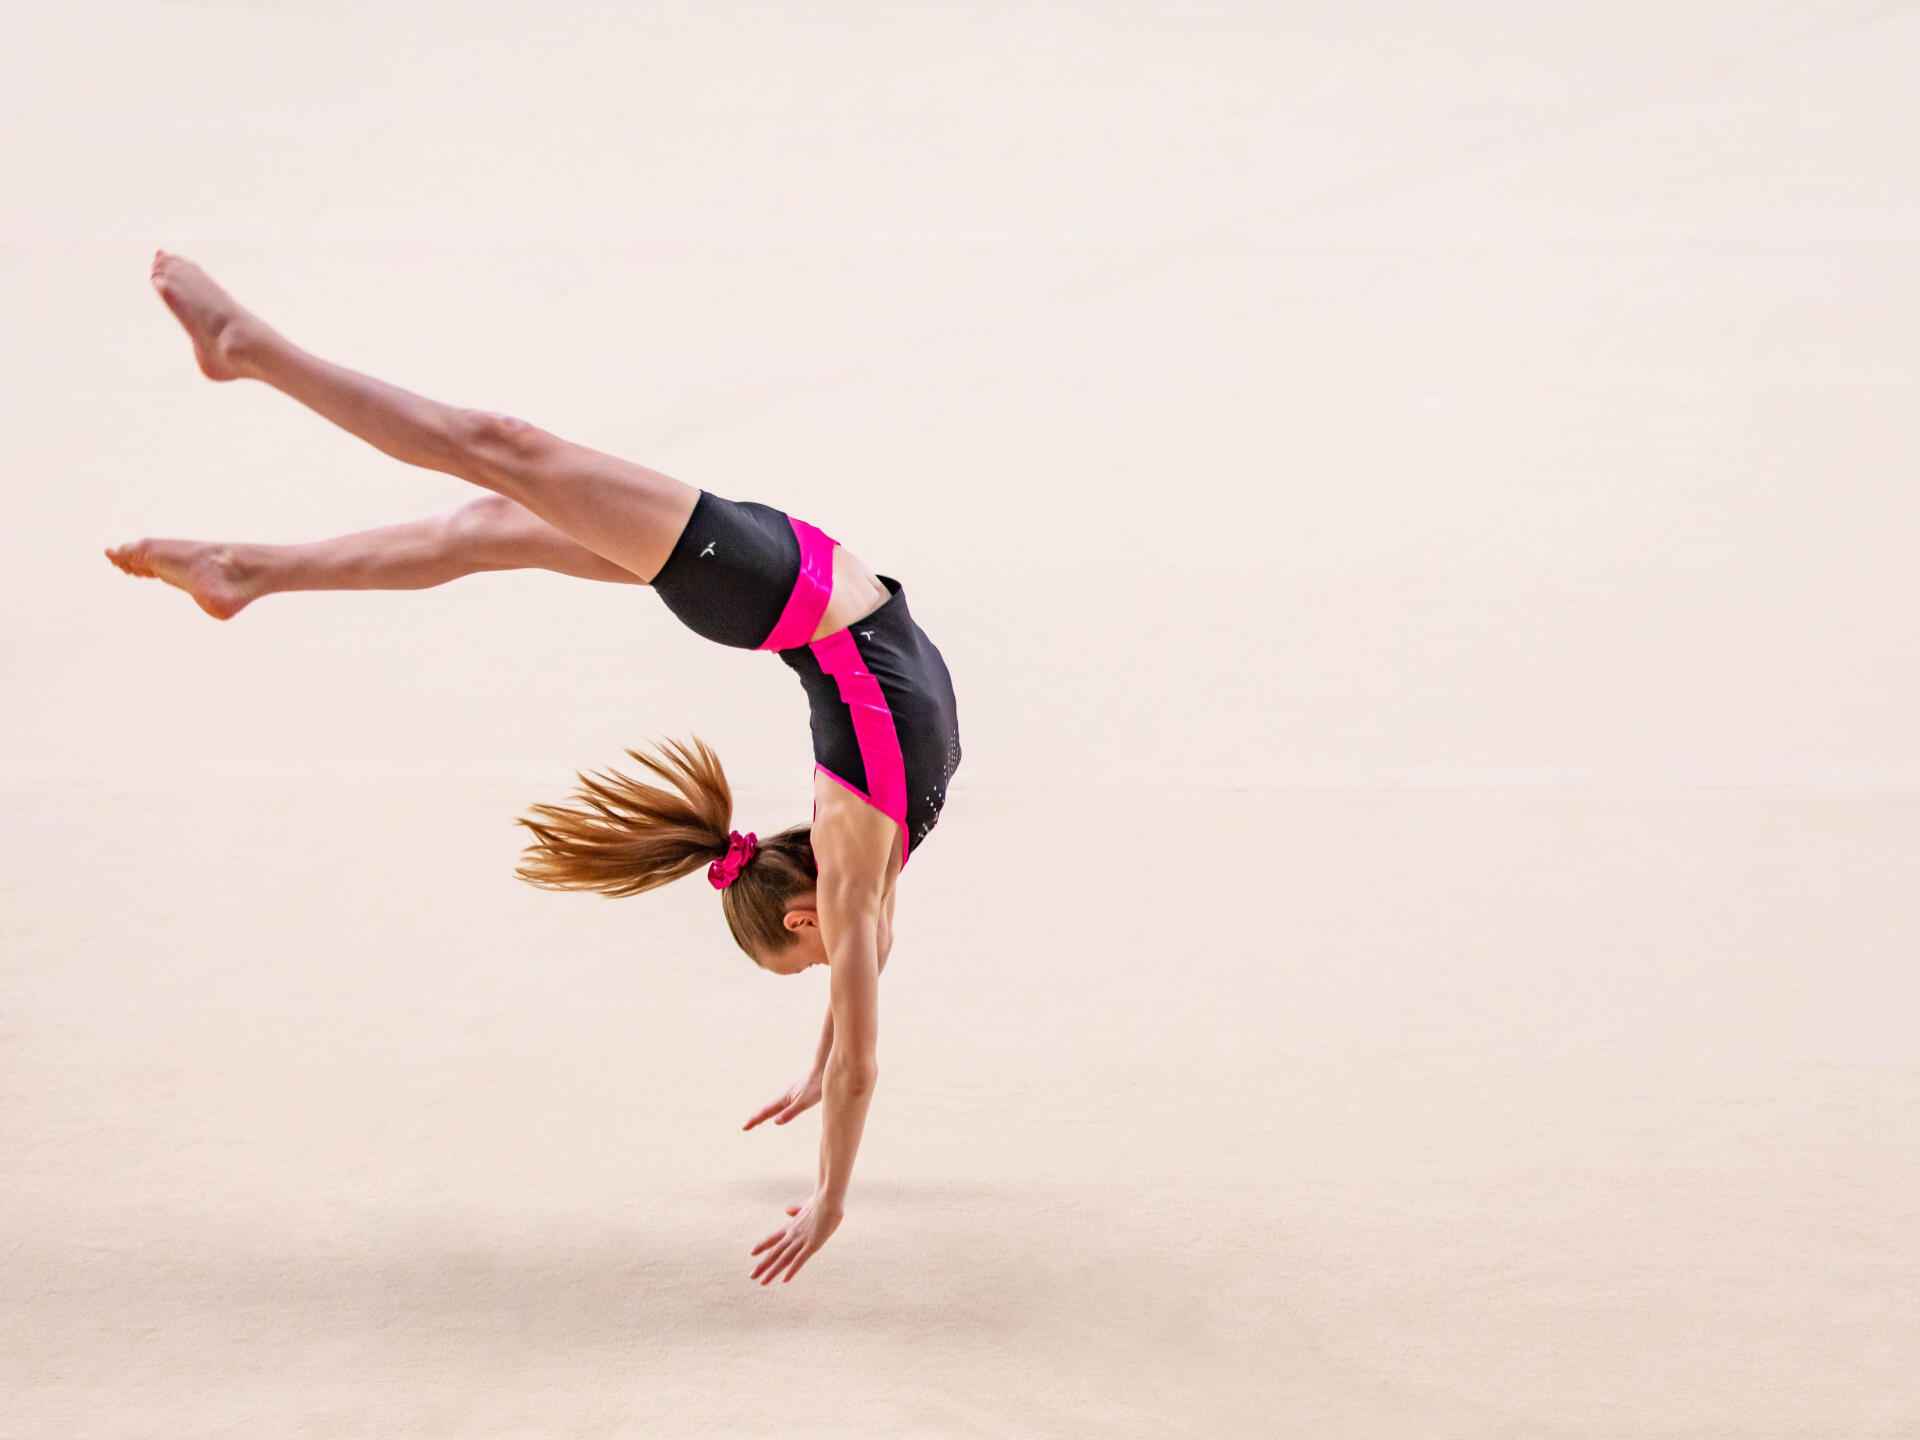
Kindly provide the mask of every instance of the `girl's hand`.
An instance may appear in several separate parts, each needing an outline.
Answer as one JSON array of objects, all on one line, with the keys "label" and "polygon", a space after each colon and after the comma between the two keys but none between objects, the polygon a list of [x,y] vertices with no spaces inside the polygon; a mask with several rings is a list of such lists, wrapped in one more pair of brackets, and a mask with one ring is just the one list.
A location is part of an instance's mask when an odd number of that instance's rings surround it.
[{"label": "girl's hand", "polygon": [[750,1254],[766,1254],[749,1276],[764,1286],[781,1276],[783,1283],[791,1280],[809,1258],[823,1246],[840,1224],[843,1212],[837,1207],[828,1207],[817,1192],[807,1200],[787,1205],[786,1212],[793,1219],[757,1244]]},{"label": "girl's hand", "polygon": [[750,1130],[770,1118],[782,1125],[819,1102],[822,1097],[823,1077],[818,1071],[791,1087],[779,1097],[756,1113],[742,1126],[743,1130]]}]

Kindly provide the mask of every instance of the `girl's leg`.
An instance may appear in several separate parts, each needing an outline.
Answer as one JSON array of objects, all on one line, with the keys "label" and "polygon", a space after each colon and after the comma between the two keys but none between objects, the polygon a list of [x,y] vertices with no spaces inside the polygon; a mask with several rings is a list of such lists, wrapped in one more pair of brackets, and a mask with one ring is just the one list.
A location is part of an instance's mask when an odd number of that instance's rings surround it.
[{"label": "girl's leg", "polygon": [[204,610],[220,619],[230,618],[261,595],[285,591],[359,589],[401,590],[433,587],[478,571],[539,568],[592,580],[639,583],[638,577],[578,544],[516,503],[498,495],[486,495],[439,516],[306,544],[284,546],[187,540],[146,539],[107,550],[107,556],[126,573],[163,580],[189,593]]},{"label": "girl's leg", "polygon": [[190,336],[202,371],[217,381],[255,377],[399,460],[459,476],[516,502],[588,550],[645,580],[663,567],[698,498],[698,490],[656,471],[562,439],[513,416],[443,404],[319,358],[295,346],[233,300],[195,264],[158,251],[151,276],[155,287]]}]

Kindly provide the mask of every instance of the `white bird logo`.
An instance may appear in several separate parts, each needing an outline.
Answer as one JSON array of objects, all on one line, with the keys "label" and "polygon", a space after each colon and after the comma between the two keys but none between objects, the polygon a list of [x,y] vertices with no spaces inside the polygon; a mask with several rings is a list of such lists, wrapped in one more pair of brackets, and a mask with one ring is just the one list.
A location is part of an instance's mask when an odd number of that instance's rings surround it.
[{"label": "white bird logo", "polygon": [[710,542],[700,554],[700,558],[705,558],[714,555],[716,542]]},{"label": "white bird logo", "polygon": [[859,632],[863,638],[870,640],[873,636],[874,632],[870,629]]}]

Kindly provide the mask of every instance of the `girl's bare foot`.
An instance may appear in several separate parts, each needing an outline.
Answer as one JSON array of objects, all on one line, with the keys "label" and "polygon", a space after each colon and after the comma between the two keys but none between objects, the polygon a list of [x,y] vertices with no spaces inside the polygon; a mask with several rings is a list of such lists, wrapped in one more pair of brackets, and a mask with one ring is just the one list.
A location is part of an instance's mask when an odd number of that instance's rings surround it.
[{"label": "girl's bare foot", "polygon": [[248,562],[237,547],[190,540],[144,539],[105,550],[106,557],[126,574],[159,579],[188,593],[205,612],[219,620],[230,619],[261,593],[259,567]]},{"label": "girl's bare foot", "polygon": [[240,378],[247,374],[246,359],[253,347],[273,332],[229,295],[196,264],[162,250],[155,253],[150,278],[160,296],[190,336],[198,365],[207,377],[220,382]]}]

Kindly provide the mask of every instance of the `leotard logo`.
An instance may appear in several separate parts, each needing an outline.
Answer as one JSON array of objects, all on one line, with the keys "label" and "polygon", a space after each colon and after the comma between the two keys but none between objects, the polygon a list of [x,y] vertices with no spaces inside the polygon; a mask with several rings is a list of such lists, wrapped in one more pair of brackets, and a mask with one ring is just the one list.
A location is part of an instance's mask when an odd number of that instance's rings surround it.
[{"label": "leotard logo", "polygon": [[714,555],[716,543],[710,541],[702,552],[700,552],[700,558],[706,558]]}]

